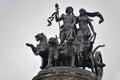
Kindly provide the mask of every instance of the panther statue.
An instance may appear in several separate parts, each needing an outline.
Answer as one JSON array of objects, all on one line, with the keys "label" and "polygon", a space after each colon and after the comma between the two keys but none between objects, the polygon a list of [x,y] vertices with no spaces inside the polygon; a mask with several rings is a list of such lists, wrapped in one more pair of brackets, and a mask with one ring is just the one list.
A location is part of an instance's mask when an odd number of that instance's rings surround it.
[{"label": "panther statue", "polygon": [[55,62],[56,64],[55,59],[56,54],[57,56],[59,43],[57,39],[57,38],[56,38],[53,37],[49,38],[48,44],[49,50],[48,63],[46,68],[52,67],[57,65],[55,64]]},{"label": "panther statue", "polygon": [[38,33],[40,34],[35,35],[36,42],[37,40],[39,42],[36,47],[32,44],[28,43],[25,44],[29,47],[31,47],[31,48],[33,52],[37,57],[37,55],[41,56],[42,60],[42,64],[40,68],[43,69],[47,66],[48,60],[48,50],[47,37],[42,33]]}]

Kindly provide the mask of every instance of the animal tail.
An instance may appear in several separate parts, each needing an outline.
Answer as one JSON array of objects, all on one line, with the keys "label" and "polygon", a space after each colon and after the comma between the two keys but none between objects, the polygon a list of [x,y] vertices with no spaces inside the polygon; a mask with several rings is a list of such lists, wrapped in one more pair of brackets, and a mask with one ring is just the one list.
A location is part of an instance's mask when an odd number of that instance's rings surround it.
[{"label": "animal tail", "polygon": [[93,49],[93,56],[94,54],[98,48],[103,47],[106,45],[99,45]]}]

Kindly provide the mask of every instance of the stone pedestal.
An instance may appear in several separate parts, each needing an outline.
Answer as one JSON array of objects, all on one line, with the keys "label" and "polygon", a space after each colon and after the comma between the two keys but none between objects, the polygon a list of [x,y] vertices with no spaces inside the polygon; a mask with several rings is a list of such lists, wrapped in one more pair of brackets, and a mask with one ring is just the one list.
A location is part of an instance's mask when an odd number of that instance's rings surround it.
[{"label": "stone pedestal", "polygon": [[91,72],[89,71],[78,68],[68,67],[64,66],[62,67],[52,67],[48,69],[41,70],[32,80],[97,80],[96,76]]}]

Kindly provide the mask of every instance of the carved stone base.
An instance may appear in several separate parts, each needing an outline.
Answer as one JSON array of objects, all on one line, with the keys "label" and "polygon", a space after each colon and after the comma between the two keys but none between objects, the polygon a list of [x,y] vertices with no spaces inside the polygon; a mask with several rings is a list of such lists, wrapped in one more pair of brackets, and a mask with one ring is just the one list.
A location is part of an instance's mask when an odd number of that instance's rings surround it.
[{"label": "carved stone base", "polygon": [[91,72],[89,71],[78,68],[68,67],[64,66],[62,67],[52,67],[48,69],[41,70],[32,80],[97,80],[96,76]]}]

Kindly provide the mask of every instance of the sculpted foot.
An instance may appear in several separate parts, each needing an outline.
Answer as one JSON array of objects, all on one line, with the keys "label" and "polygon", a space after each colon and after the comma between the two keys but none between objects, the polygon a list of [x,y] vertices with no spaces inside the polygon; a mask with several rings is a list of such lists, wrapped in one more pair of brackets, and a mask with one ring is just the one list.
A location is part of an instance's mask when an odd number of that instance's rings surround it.
[{"label": "sculpted foot", "polygon": [[45,68],[47,69],[53,66],[50,65],[47,65]]},{"label": "sculpted foot", "polygon": [[75,67],[75,65],[71,65],[71,67]]}]

